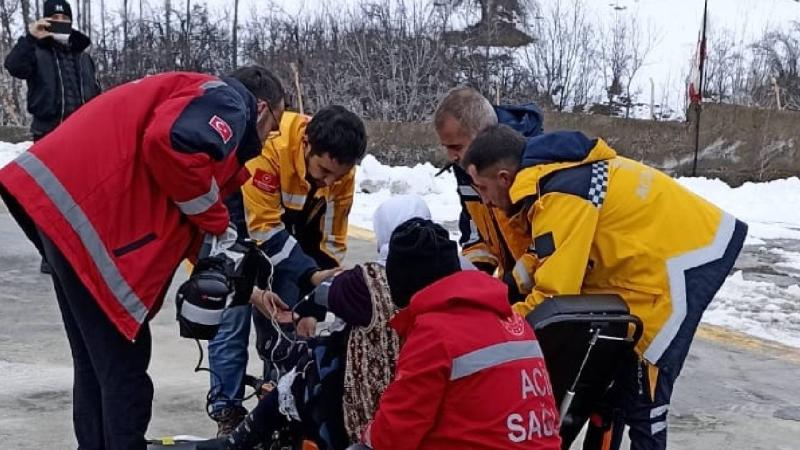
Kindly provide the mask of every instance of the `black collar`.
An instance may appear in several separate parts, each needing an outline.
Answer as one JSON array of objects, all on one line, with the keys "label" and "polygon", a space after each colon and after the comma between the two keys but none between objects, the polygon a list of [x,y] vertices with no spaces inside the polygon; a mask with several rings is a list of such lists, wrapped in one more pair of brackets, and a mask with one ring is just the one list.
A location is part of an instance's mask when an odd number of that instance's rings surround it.
[{"label": "black collar", "polygon": [[222,80],[234,89],[240,95],[247,107],[247,122],[245,131],[245,135],[236,151],[237,158],[242,165],[249,160],[259,155],[262,149],[262,143],[258,135],[257,124],[258,117],[256,97],[237,79],[230,77],[223,77]]}]

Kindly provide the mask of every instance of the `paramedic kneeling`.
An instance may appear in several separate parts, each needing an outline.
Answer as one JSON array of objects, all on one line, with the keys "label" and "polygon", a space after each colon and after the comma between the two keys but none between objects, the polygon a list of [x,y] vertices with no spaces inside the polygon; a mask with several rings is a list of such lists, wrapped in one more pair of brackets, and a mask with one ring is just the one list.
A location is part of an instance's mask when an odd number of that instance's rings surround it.
[{"label": "paramedic kneeling", "polygon": [[480,271],[460,271],[457,247],[444,228],[428,220],[414,218],[399,226],[392,235],[386,264],[387,276],[393,302],[401,309],[390,322],[403,340],[394,379],[382,396],[374,420],[364,432],[364,442],[375,450],[448,449],[560,449],[558,414],[541,351],[532,330],[522,318],[512,312],[507,300],[507,288],[502,282]]}]

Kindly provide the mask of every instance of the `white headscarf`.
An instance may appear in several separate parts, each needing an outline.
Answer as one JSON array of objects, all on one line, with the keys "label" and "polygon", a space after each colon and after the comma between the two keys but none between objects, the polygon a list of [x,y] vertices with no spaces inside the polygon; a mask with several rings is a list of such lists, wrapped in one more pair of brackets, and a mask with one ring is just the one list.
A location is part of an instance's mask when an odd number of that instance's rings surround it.
[{"label": "white headscarf", "polygon": [[431,219],[431,214],[429,209],[423,198],[417,195],[410,194],[408,195],[397,195],[383,202],[375,211],[373,215],[373,228],[377,240],[379,256],[378,262],[385,263],[386,257],[388,253],[389,242],[393,231],[400,225],[410,219],[414,218]]}]

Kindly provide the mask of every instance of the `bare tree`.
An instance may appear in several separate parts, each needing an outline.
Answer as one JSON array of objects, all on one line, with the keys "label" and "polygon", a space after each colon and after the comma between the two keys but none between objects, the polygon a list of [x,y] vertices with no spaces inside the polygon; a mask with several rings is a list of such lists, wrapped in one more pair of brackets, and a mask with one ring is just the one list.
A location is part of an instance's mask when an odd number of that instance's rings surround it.
[{"label": "bare tree", "polygon": [[629,22],[630,37],[628,43],[629,64],[624,68],[626,101],[626,112],[625,117],[629,117],[631,108],[638,93],[631,92],[631,89],[637,74],[646,63],[657,41],[657,34],[650,23],[644,30],[639,20],[638,13],[630,15]]},{"label": "bare tree", "polygon": [[185,15],[185,28],[183,38],[184,43],[183,48],[183,57],[184,65],[188,64],[191,59],[191,31],[192,27],[191,14],[191,0],[186,0]]},{"label": "bare tree", "polygon": [[707,58],[704,67],[704,77],[703,84],[704,90],[703,97],[718,102],[729,102],[733,101],[738,92],[744,91],[744,85],[748,71],[744,66],[746,64],[744,51],[746,47],[730,29],[717,28],[712,24],[707,30],[708,41]]},{"label": "bare tree", "polygon": [[30,24],[32,21],[30,15],[30,1],[28,0],[20,0],[21,9],[22,17],[22,23],[25,25]]},{"label": "bare tree", "polygon": [[93,38],[93,22],[92,5],[91,0],[85,0],[84,6],[84,10],[85,20],[84,28],[91,41]]},{"label": "bare tree", "polygon": [[12,30],[13,16],[16,11],[17,7],[16,1],[0,0],[0,30],[2,33],[2,40],[4,44],[4,51],[6,48],[10,50],[13,45],[13,34]]},{"label": "bare tree", "polygon": [[573,97],[581,61],[592,57],[593,50],[585,36],[592,35],[592,25],[587,18],[584,0],[555,0],[543,9],[532,25],[533,30],[532,34],[537,37],[535,42],[524,50],[523,55],[526,65],[540,85],[542,90],[547,93],[556,109],[563,110],[569,105]]},{"label": "bare tree", "polygon": [[[241,63],[258,63],[272,68],[285,80],[290,97],[302,94],[304,106],[310,113],[329,103],[342,103],[369,119],[414,121],[427,120],[438,98],[453,85],[466,84],[477,88],[497,102],[537,101],[561,110],[584,110],[597,103],[617,102],[617,114],[629,114],[639,94],[635,90],[657,34],[626,12],[604,30],[589,12],[589,0],[550,0],[526,16],[525,31],[536,38],[536,42],[519,50],[445,39],[455,24],[473,23],[480,15],[479,2],[465,2],[461,7],[447,1],[444,7],[435,7],[430,0],[356,0],[344,8],[323,7],[291,17],[275,7],[254,9],[253,14],[239,15],[240,0],[234,0],[222,14],[209,13],[205,0],[176,2],[169,0],[153,2],[138,1],[138,19],[134,24],[129,8],[137,8],[135,1],[113,2],[100,0],[97,42],[94,47],[101,84],[109,87],[142,76],[169,70],[192,70],[221,74]],[[768,106],[775,103],[774,77],[782,103],[797,109],[799,32],[793,29],[766,35],[753,46],[734,38],[726,45],[710,40],[708,71],[705,86],[720,100]],[[5,73],[0,73],[0,123],[23,123],[24,111],[14,106],[13,98],[23,99],[24,87]],[[20,0],[0,0],[0,54],[9,50],[22,19]],[[662,93],[659,117],[674,117],[664,105],[682,101],[684,75],[677,67],[670,77],[671,86]],[[91,0],[80,0],[83,20],[91,30]],[[290,64],[294,64],[301,82],[295,84]]]},{"label": "bare tree", "polygon": [[238,48],[239,44],[238,39],[238,24],[239,0],[234,0],[233,22],[231,31],[232,37],[231,48],[232,46],[231,59],[231,66],[235,68],[238,66]]},{"label": "bare tree", "polygon": [[[3,72],[0,85],[0,105],[2,105],[2,113],[0,113],[0,124],[14,123],[21,124],[25,119],[23,115],[22,102],[22,90],[21,83],[17,79],[10,76]],[[16,12],[19,5],[16,1],[0,0],[0,54],[5,55],[9,52],[14,43],[13,29],[14,21],[13,17]],[[27,26],[27,21],[22,26]]]},{"label": "bare tree", "polygon": [[753,73],[752,94],[756,103],[763,106],[777,106],[778,102],[774,94],[770,93],[773,84],[776,86],[785,109],[800,110],[800,22],[796,22],[787,30],[779,30],[771,32],[753,46],[754,53],[762,69],[761,73]]},{"label": "bare tree", "polygon": [[101,57],[103,64],[103,68],[108,68],[108,56],[107,49],[108,51],[106,28],[106,11],[105,0],[101,0],[101,12]]},{"label": "bare tree", "polygon": [[586,105],[590,105],[596,97],[597,84],[600,77],[598,75],[596,39],[598,38],[596,30],[592,28],[587,28],[579,38],[579,54],[583,56],[577,61],[576,76],[574,80],[572,92],[572,106],[580,108]]},{"label": "bare tree", "polygon": [[627,67],[630,63],[631,57],[629,53],[629,41],[631,32],[628,22],[620,16],[619,11],[615,11],[615,20],[602,32],[606,39],[600,41],[600,59],[602,66],[602,72],[607,99],[610,106],[620,103],[619,97],[624,93],[623,78]]},{"label": "bare tree", "polygon": [[171,20],[171,0],[165,0],[164,13],[165,19],[164,17],[165,24],[164,46],[166,53],[166,58],[164,61],[165,65],[169,64],[172,54],[172,43]]},{"label": "bare tree", "polygon": [[128,4],[129,0],[122,0],[123,7],[122,10],[122,19],[123,41],[123,49],[127,48],[128,41],[129,35],[129,8]]},{"label": "bare tree", "polygon": [[633,87],[638,73],[645,64],[657,40],[657,34],[650,23],[645,29],[641,24],[638,11],[628,14],[624,13],[622,9],[614,9],[614,18],[604,29],[602,34],[606,39],[599,39],[599,59],[607,103],[603,105],[606,113],[616,115],[624,108],[624,117],[630,117],[631,109],[636,102],[639,92],[634,92]]}]

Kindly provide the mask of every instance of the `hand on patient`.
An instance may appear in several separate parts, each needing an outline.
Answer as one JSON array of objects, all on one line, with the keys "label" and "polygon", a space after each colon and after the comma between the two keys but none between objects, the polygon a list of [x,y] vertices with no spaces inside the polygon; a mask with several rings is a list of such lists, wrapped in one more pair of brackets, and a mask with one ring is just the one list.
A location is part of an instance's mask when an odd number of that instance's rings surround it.
[{"label": "hand on patient", "polygon": [[297,318],[296,314],[292,312],[291,308],[274,292],[262,290],[255,288],[250,298],[250,303],[256,307],[263,315],[274,320],[279,323],[284,324],[292,323]]}]

